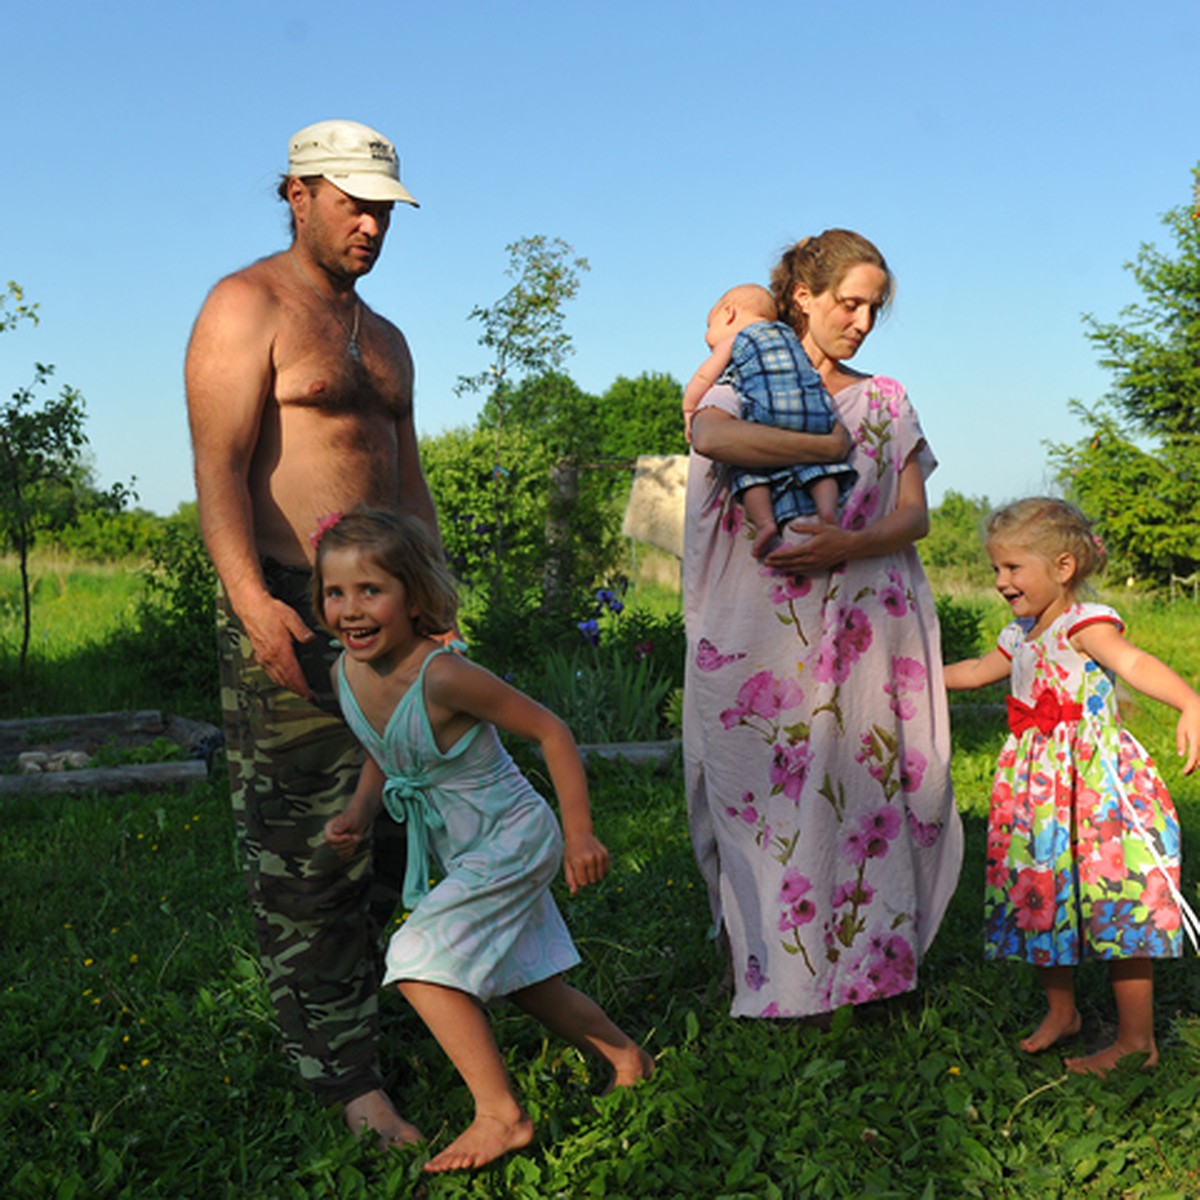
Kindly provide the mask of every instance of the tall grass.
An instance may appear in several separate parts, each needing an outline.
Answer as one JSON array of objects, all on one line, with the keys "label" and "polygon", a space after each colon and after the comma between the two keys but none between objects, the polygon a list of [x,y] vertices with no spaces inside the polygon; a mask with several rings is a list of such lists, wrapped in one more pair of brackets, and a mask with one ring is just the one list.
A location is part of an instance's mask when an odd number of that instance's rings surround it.
[{"label": "tall grass", "polygon": [[[794,1197],[1179,1198],[1200,1196],[1200,982],[1195,961],[1160,964],[1156,977],[1160,1068],[1151,1074],[1123,1068],[1105,1081],[1064,1075],[1057,1053],[1024,1056],[1015,1043],[1036,1021],[1042,998],[1031,971],[982,961],[980,918],[988,789],[1003,730],[988,715],[955,709],[953,772],[968,837],[963,879],[913,995],[891,1004],[838,1012],[828,1032],[801,1023],[733,1021],[720,988],[721,962],[707,936],[709,910],[688,843],[681,774],[600,762],[589,766],[598,833],[613,851],[614,872],[601,886],[559,899],[584,961],[570,976],[652,1051],[659,1069],[648,1084],[607,1097],[594,1066],[503,1005],[492,1014],[516,1089],[537,1124],[531,1149],[474,1174],[425,1178],[419,1148],[382,1155],[351,1137],[302,1090],[279,1053],[234,854],[227,790],[220,778],[186,795],[5,800],[0,828],[0,1174],[11,1197],[429,1197],[789,1198]],[[389,1088],[403,1110],[439,1146],[470,1119],[469,1097],[433,1041],[397,996],[384,995],[382,1054]],[[1194,899],[1200,859],[1200,786],[1178,774],[1172,728],[1152,706],[1137,706],[1130,722],[1161,763],[1181,810],[1185,834],[1185,892]],[[1123,605],[1134,637],[1177,663],[1200,624],[1195,610]],[[1112,1031],[1113,1007],[1104,972],[1098,967],[1079,972],[1085,1045]],[[535,780],[542,767],[519,751]]]}]

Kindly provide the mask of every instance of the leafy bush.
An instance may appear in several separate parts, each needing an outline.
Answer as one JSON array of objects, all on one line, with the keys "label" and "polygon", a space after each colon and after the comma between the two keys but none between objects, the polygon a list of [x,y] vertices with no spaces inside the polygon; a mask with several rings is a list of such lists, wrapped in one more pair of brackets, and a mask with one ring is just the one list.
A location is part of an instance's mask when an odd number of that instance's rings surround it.
[{"label": "leafy bush", "polygon": [[567,654],[552,650],[546,657],[539,699],[566,722],[579,741],[586,743],[641,741],[658,739],[663,730],[662,708],[673,683],[646,655],[631,654],[615,646],[584,645]]},{"label": "leafy bush", "polygon": [[958,601],[948,595],[938,595],[935,600],[937,617],[940,625],[943,660],[947,663],[978,656],[981,632],[984,615],[978,607],[972,604]]},{"label": "leafy bush", "polygon": [[136,651],[151,663],[164,697],[173,699],[170,706],[179,711],[215,715],[218,710],[218,678],[214,627],[215,617],[216,578],[192,510],[167,520],[157,538],[151,544],[143,574],[146,590],[136,612]]}]

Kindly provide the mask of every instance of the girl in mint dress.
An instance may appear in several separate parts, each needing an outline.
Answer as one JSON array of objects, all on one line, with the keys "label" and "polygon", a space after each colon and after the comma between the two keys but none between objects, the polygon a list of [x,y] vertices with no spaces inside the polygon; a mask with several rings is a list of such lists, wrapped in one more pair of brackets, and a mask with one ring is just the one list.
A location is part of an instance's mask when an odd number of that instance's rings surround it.
[{"label": "girl in mint dress", "polygon": [[[345,649],[332,672],[345,718],[368,753],[359,784],[346,810],[326,823],[325,840],[343,858],[359,854],[381,808],[407,829],[408,865],[402,899],[411,912],[388,944],[384,985],[395,985],[429,1028],[463,1078],[476,1105],[473,1123],[424,1166],[433,1172],[479,1167],[532,1141],[533,1126],[513,1092],[482,1005],[506,997],[558,1035],[609,1063],[613,1086],[629,1085],[653,1071],[651,1057],[616,1026],[593,1000],[565,983],[562,974],[579,959],[548,887],[562,865],[570,891],[599,882],[609,870],[608,852],[593,834],[586,780],[576,745],[565,723],[539,704],[433,639],[453,629],[458,597],[433,535],[417,517],[362,508],[322,521],[314,571],[314,607]],[[562,832],[550,807],[514,764],[497,737],[497,727],[537,742],[543,754],[561,811]]]},{"label": "girl in mint dress", "polygon": [[986,957],[1027,961],[1038,967],[1048,1001],[1047,1017],[1020,1045],[1035,1053],[1079,1032],[1080,1018],[1074,999],[1073,967],[1086,957],[1108,961],[1119,1016],[1115,1042],[1091,1055],[1066,1059],[1068,1069],[1103,1074],[1127,1054],[1144,1054],[1146,1067],[1158,1063],[1153,1026],[1152,959],[1182,955],[1184,923],[1196,921],[1180,894],[1180,833],[1175,807],[1148,753],[1120,723],[1115,691],[1116,677],[1180,711],[1176,742],[1189,773],[1200,759],[1200,697],[1174,671],[1124,638],[1122,621],[1113,608],[1076,599],[1084,580],[1103,566],[1104,550],[1079,511],[1059,499],[1035,498],[1015,502],[990,516],[985,534],[998,588],[1015,615],[990,654],[946,667],[947,688],[973,688],[1011,676],[1008,718],[1010,733],[998,760],[989,815],[985,905]]}]

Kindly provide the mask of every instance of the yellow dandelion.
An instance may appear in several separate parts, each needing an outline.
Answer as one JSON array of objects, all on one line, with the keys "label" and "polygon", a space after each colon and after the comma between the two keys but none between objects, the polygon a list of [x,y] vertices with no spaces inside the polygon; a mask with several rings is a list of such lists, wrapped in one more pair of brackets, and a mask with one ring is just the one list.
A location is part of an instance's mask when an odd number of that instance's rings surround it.
[{"label": "yellow dandelion", "polygon": [[94,959],[88,956],[83,962],[84,967],[89,967],[94,964]]},{"label": "yellow dandelion", "polygon": [[65,930],[69,930],[73,929],[73,922],[66,922],[62,925]]},{"label": "yellow dandelion", "polygon": [[27,1095],[31,1097],[37,1095],[37,1089],[32,1087],[27,1090]]},{"label": "yellow dandelion", "polygon": [[123,1072],[129,1071],[128,1065],[124,1063],[120,1063],[118,1069]]},{"label": "yellow dandelion", "polygon": [[85,997],[92,995],[94,989],[88,988],[83,991],[82,995]]},{"label": "yellow dandelion", "polygon": [[185,832],[190,831],[191,827],[190,823],[185,823],[183,826],[183,831]]},{"label": "yellow dandelion", "polygon": [[149,1066],[151,1060],[147,1057],[143,1057],[140,1061],[140,1066],[145,1067]]},{"label": "yellow dandelion", "polygon": [[226,1085],[230,1085],[232,1081],[230,1075],[226,1075],[223,1077],[223,1081]]},{"label": "yellow dandelion", "polygon": [[961,1074],[961,1068],[957,1066],[950,1066],[948,1069],[948,1073],[953,1076],[957,1076]]},{"label": "yellow dandelion", "polygon": [[119,926],[114,926],[110,928],[110,933],[115,934],[119,933]]},{"label": "yellow dandelion", "polygon": [[129,962],[132,964],[136,964],[139,960],[139,955],[136,953],[131,953],[129,957]]},{"label": "yellow dandelion", "polygon": [[102,1003],[101,997],[94,997],[90,1003],[94,1006],[98,1006]]},{"label": "yellow dandelion", "polygon": [[137,835],[137,840],[144,840],[145,835],[144,834],[144,833],[139,832]]},{"label": "yellow dandelion", "polygon": [[159,848],[158,843],[153,843],[150,848],[152,852],[157,852]]},{"label": "yellow dandelion", "polygon": [[131,1040],[130,1035],[126,1034],[122,1038],[123,1043],[127,1043]]}]

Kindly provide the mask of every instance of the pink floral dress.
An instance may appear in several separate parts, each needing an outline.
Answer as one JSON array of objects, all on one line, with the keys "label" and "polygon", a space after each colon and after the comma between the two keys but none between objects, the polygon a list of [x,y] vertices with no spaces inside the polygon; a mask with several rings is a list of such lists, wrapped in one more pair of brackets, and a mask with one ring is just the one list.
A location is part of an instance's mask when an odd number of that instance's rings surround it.
[{"label": "pink floral dress", "polygon": [[[717,926],[728,932],[734,962],[734,1016],[797,1017],[905,992],[915,988],[918,962],[932,941],[957,882],[962,856],[962,831],[950,783],[948,718],[941,675],[940,639],[932,594],[914,547],[807,577],[785,577],[764,567],[749,553],[752,537],[715,464],[693,452],[689,472],[684,569],[688,648],[684,722],[684,754],[691,834]],[[907,396],[898,382],[873,376],[833,396],[835,410],[855,440],[849,461],[859,474],[841,518],[849,528],[869,524],[895,508],[901,469],[914,457],[926,475],[936,465]],[[737,416],[737,398],[731,388],[713,388],[703,401]]]},{"label": "pink floral dress", "polygon": [[1180,828],[1174,806],[1150,756],[1120,723],[1112,675],[1071,646],[1070,637],[1088,624],[1104,621],[1124,628],[1115,610],[1098,604],[1075,604],[1035,639],[1026,640],[1032,621],[1016,620],[1000,632],[999,649],[1012,660],[1009,737],[998,760],[989,818],[985,899],[986,957],[1020,959],[1044,966],[1076,964],[1083,958],[1176,957],[1182,953],[1181,916],[1167,877],[1178,887],[1180,871]]}]

